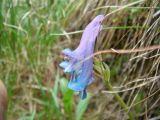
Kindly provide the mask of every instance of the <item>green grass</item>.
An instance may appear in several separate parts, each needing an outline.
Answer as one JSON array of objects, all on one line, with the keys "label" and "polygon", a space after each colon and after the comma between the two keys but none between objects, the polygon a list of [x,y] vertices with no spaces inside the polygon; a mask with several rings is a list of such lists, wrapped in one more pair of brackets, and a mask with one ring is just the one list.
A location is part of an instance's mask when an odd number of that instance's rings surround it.
[{"label": "green grass", "polygon": [[[61,79],[57,70],[49,66],[52,62],[50,58],[53,60],[55,58],[51,58],[51,54],[55,57],[60,55],[54,52],[52,53],[51,51],[53,47],[56,42],[58,37],[50,36],[50,33],[55,32],[61,32],[62,28],[67,24],[67,19],[73,11],[77,9],[78,4],[69,0],[58,0],[54,1],[50,0],[46,1],[45,2],[41,0],[37,1],[36,0],[32,1],[26,0],[19,1],[7,0],[2,0],[0,4],[0,56],[0,77],[5,83],[7,87],[8,93],[9,98],[8,119],[12,120],[16,119],[21,120],[33,120],[37,119],[41,120],[48,119],[46,120],[59,119],[73,119],[74,115],[74,109],[76,105],[72,104],[76,101],[73,98],[73,92],[69,90],[66,86],[67,84],[66,79]],[[59,104],[64,103],[64,112],[63,112],[63,107]],[[60,87],[62,90],[61,94],[59,91]],[[49,86],[49,82],[52,84]],[[55,66],[58,67],[58,64]]]},{"label": "green grass", "polygon": [[[106,116],[111,116],[116,119],[118,115],[119,119],[125,119],[124,110],[120,107],[124,108],[128,106],[127,110],[131,110],[137,119],[140,116],[144,117],[142,113],[147,112],[149,106],[155,103],[154,109],[159,105],[157,101],[154,101],[159,97],[153,95],[154,99],[147,98],[145,102],[146,95],[152,97],[152,95],[148,95],[149,88],[153,92],[159,87],[154,87],[153,91],[150,87],[139,88],[128,92],[120,93],[118,99],[122,99],[127,104],[125,106],[113,99],[111,94],[101,94],[101,91],[105,89],[105,83],[99,81],[97,85],[95,82],[93,91],[94,95],[89,94],[86,100],[79,100],[77,94],[67,88],[67,85],[69,77],[64,75],[62,70],[60,70],[58,65],[61,60],[60,51],[65,47],[72,47],[79,42],[81,34],[86,24],[94,17],[99,14],[105,14],[113,13],[105,19],[104,28],[99,37],[96,46],[98,50],[102,50],[112,48],[119,48],[123,49],[132,48],[136,46],[143,47],[155,44],[160,44],[158,34],[160,29],[156,27],[159,21],[155,20],[157,23],[152,27],[150,26],[154,23],[151,16],[153,16],[154,12],[158,11],[160,7],[159,3],[146,2],[142,3],[137,0],[129,0],[128,3],[124,2],[111,3],[109,2],[105,5],[106,1],[102,0],[98,2],[90,0],[87,1],[83,0],[19,0],[1,0],[0,5],[0,78],[5,84],[8,90],[9,102],[7,116],[8,120],[73,120],[90,119],[97,120],[107,118]],[[142,78],[145,76],[149,78],[158,74],[159,69],[153,66],[158,63],[158,58],[155,57],[149,61],[139,58],[132,62],[129,59],[141,54],[139,53],[127,56],[113,55],[107,55],[105,54],[95,58],[98,62],[102,61],[110,66],[110,80],[113,85],[120,85],[123,91],[126,84],[128,87],[134,87],[143,84],[143,81],[137,82],[135,81],[131,84],[127,84],[134,79]],[[96,79],[102,79],[102,73],[106,71],[94,70]],[[150,116],[158,115],[159,109],[156,110],[156,112],[152,111]],[[146,57],[156,55],[152,53],[148,53]],[[135,104],[142,101],[147,103],[143,104]],[[148,108],[143,107],[147,104]],[[118,114],[119,111],[124,114]]]}]

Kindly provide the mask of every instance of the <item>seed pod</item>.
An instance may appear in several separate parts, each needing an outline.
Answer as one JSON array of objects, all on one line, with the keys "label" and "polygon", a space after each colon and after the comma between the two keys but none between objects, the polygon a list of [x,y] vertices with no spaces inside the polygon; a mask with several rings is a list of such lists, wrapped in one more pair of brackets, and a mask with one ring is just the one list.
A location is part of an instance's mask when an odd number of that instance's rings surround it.
[{"label": "seed pod", "polygon": [[4,120],[5,118],[5,114],[7,110],[7,102],[8,104],[7,100],[8,102],[7,97],[7,92],[5,87],[1,80],[0,81],[0,120]]}]

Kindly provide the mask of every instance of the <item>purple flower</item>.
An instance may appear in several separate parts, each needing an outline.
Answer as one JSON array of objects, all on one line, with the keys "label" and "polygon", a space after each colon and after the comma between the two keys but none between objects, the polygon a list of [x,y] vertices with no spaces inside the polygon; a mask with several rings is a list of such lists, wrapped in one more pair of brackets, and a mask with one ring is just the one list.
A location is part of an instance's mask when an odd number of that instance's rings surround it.
[{"label": "purple flower", "polygon": [[95,42],[99,32],[101,31],[102,27],[101,22],[104,18],[104,16],[103,15],[99,15],[93,19],[86,27],[83,33],[79,46],[74,50],[73,51],[68,48],[63,50],[62,52],[69,60],[64,61],[60,63],[60,67],[62,67],[63,68],[65,73],[69,73],[71,76],[68,86],[69,88],[80,93],[80,98],[82,99],[86,98],[87,95],[86,90],[87,86],[93,82],[94,80],[92,70],[93,72],[93,59],[91,58],[84,61],[81,61],[85,58],[89,56],[94,53],[94,48]]}]

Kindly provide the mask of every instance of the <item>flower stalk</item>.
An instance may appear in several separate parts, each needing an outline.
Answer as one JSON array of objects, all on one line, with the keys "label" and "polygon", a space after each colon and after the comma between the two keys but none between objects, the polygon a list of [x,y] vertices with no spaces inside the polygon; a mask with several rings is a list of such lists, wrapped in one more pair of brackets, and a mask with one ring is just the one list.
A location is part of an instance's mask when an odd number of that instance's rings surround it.
[{"label": "flower stalk", "polygon": [[[103,64],[101,64],[101,67],[103,79],[105,82],[106,87],[111,91],[113,91],[113,88],[110,82],[110,70],[107,64],[104,64],[104,67]],[[125,111],[127,113],[130,120],[134,120],[134,117],[132,112],[128,110],[128,107],[123,100],[119,95],[120,94],[113,92],[115,93],[112,93],[115,98],[119,103],[119,104]]]}]

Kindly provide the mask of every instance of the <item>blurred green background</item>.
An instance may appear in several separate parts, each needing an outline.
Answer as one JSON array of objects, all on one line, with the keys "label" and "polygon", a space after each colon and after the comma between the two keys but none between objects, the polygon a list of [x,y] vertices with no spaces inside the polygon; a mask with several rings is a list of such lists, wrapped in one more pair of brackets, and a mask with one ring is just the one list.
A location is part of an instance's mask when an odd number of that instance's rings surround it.
[{"label": "blurred green background", "polygon": [[61,54],[61,50],[64,48],[76,48],[80,40],[82,31],[89,22],[96,16],[100,14],[106,15],[114,12],[106,18],[103,24],[104,28],[97,39],[95,51],[98,51],[112,48],[119,49],[123,49],[142,48],[154,45],[160,45],[160,0],[72,0],[0,0],[0,78],[5,84],[7,88],[9,100],[7,115],[7,120],[92,120],[127,120],[128,118],[127,114],[115,99],[111,93],[107,93],[108,89],[102,79],[102,75],[100,70],[95,68],[99,67],[102,62],[107,64],[110,68],[111,79],[110,80],[115,91],[117,91],[128,107],[128,110],[132,112],[136,120],[146,120],[160,115],[160,60],[160,54],[159,50],[148,51],[141,53],[136,53],[124,55],[108,54],[99,55],[93,58],[95,67],[94,71],[96,80],[89,88],[89,94],[86,100],[79,100],[78,95],[67,88],[67,83],[70,77],[62,72],[59,67],[59,64],[62,59]]}]

